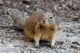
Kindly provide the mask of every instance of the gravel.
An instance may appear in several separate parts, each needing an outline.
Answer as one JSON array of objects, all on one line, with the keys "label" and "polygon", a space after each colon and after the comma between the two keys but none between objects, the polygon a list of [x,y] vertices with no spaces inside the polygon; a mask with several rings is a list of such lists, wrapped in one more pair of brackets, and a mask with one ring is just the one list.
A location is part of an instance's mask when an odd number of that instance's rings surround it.
[{"label": "gravel", "polygon": [[[32,0],[34,1],[30,0],[13,0],[15,1],[11,0],[0,0],[0,53],[80,53],[80,1],[78,0],[74,1],[76,0],[48,0],[50,1],[46,0]],[[28,16],[34,11],[42,12],[44,13],[49,11],[53,13],[54,15],[55,13],[55,17],[56,23],[58,27],[57,34],[56,33],[55,47],[56,48],[52,49],[48,46],[50,46],[50,43],[47,43],[43,41],[43,45],[41,42],[40,45],[41,45],[40,48],[35,48],[34,46],[34,42],[27,42],[24,38],[23,30],[21,30],[22,28],[21,22],[26,21],[24,20],[28,18]]]}]

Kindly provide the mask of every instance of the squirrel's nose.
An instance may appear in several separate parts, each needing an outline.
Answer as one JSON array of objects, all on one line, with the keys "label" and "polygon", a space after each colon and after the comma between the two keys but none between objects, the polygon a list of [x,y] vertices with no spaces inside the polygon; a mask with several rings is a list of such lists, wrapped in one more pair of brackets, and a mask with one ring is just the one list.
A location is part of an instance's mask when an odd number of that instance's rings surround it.
[{"label": "squirrel's nose", "polygon": [[43,20],[43,23],[45,23],[45,20]]}]

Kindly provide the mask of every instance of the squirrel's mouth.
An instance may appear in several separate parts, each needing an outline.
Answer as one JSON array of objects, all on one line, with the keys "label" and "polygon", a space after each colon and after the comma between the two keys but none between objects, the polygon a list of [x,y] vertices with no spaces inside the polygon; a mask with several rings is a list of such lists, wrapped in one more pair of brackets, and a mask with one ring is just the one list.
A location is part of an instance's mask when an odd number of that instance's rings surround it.
[{"label": "squirrel's mouth", "polygon": [[43,20],[43,24],[48,25],[50,24],[48,20]]}]

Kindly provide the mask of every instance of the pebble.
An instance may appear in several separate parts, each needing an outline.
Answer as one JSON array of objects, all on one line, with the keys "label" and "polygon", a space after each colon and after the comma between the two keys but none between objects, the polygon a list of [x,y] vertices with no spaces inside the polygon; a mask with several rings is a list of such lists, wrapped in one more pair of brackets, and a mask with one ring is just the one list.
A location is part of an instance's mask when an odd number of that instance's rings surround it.
[{"label": "pebble", "polygon": [[0,5],[4,4],[3,0],[0,0]]}]

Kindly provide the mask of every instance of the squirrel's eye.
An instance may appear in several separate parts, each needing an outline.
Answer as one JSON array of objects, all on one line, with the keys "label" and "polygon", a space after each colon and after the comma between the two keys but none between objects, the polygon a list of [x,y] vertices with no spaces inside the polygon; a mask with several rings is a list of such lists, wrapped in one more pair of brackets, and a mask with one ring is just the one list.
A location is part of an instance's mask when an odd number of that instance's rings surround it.
[{"label": "squirrel's eye", "polygon": [[49,18],[52,19],[52,17]]}]

